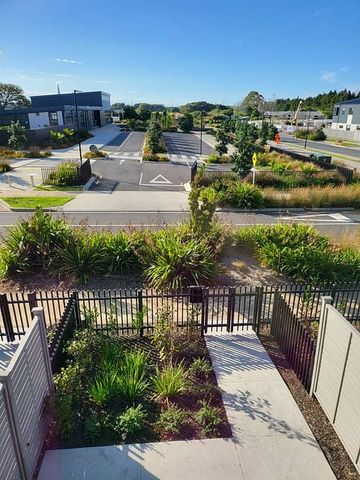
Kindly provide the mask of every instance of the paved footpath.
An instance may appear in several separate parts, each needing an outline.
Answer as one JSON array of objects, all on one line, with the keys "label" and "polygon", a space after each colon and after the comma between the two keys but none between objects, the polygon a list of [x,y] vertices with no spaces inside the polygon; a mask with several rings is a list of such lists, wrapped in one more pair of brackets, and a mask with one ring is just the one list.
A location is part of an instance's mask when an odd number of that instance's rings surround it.
[{"label": "paved footpath", "polygon": [[98,479],[115,480],[268,480],[335,480],[334,476],[316,441],[289,391],[256,335],[251,330],[241,334],[209,335],[206,339],[219,385],[222,389],[224,402],[233,433],[233,438],[124,445],[47,451],[44,458],[38,480]]}]

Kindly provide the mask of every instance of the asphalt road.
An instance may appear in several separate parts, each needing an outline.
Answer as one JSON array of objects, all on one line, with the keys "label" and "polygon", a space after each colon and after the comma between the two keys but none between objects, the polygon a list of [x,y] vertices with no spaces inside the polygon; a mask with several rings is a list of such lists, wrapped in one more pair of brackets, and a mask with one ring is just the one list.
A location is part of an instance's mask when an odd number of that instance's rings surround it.
[{"label": "asphalt road", "polygon": [[[360,149],[355,148],[341,147],[330,145],[324,142],[308,141],[307,144],[310,148],[316,149],[328,152],[333,154],[333,156],[340,155],[350,156],[355,157],[360,159]],[[297,139],[293,136],[284,134],[280,134],[283,141],[289,143],[296,144],[304,146],[304,140]]]},{"label": "asphalt road", "polygon": [[[193,134],[189,133],[165,132],[164,131],[163,135],[165,139],[168,149],[170,155],[183,155],[189,157],[195,156],[200,154],[200,139]],[[202,155],[209,155],[213,153],[214,149],[209,145],[203,141],[202,144]]]},{"label": "asphalt road", "polygon": [[[329,211],[286,213],[270,213],[217,212],[218,219],[224,224],[242,227],[248,225],[287,223],[301,223],[312,224],[322,232],[336,236],[353,231],[360,232],[360,211],[344,211],[338,212]],[[129,227],[150,227],[157,228],[166,225],[174,225],[188,218],[188,212],[123,212],[90,212],[73,212],[65,214],[67,219],[75,225],[80,225],[86,222],[90,227],[97,228],[107,227],[114,230],[125,229]],[[32,212],[0,212],[0,234],[4,233],[7,227],[15,224],[18,218],[28,218]],[[52,213],[55,217],[63,216],[62,211]]]}]

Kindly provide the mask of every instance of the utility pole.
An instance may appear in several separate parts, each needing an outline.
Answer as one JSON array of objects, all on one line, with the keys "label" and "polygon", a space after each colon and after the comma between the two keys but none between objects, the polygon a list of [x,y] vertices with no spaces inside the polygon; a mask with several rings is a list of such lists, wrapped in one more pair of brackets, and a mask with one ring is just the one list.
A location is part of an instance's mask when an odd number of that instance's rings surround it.
[{"label": "utility pole", "polygon": [[200,147],[199,151],[201,157],[202,154],[202,138],[203,122],[203,113],[201,109],[200,114]]},{"label": "utility pole", "polygon": [[307,147],[308,136],[309,132],[310,118],[311,111],[309,109],[308,117],[306,133],[305,141],[304,145],[304,149],[308,148]]},{"label": "utility pole", "polygon": [[79,123],[78,107],[77,100],[77,93],[81,92],[77,90],[74,90],[74,99],[75,109],[77,124],[77,136],[79,149],[80,167],[82,164],[82,155],[81,146],[80,135],[79,128],[80,130]]}]

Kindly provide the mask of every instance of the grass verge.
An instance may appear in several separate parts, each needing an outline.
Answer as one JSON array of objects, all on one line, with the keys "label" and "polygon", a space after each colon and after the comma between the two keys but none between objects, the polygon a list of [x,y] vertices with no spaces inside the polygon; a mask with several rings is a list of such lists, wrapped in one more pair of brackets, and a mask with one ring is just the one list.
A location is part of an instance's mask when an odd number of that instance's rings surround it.
[{"label": "grass verge", "polygon": [[83,190],[82,186],[62,186],[58,185],[58,186],[47,185],[45,186],[41,185],[33,188],[36,191],[81,191]]},{"label": "grass verge", "polygon": [[69,196],[67,197],[0,197],[0,199],[4,201],[12,208],[34,208],[38,207],[47,208],[61,206],[65,204],[76,197],[72,196]]}]

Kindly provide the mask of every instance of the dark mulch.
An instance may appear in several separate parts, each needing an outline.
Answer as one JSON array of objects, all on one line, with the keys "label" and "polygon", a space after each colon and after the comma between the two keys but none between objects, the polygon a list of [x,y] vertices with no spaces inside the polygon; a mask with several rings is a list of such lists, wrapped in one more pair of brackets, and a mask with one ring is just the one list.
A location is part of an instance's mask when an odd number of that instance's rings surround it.
[{"label": "dark mulch", "polygon": [[349,457],[332,426],[326,416],[320,405],[314,397],[310,397],[302,384],[288,363],[284,355],[280,350],[275,340],[269,335],[261,334],[260,339],[264,347],[274,363],[297,403],[303,415],[310,427],[324,454],[338,480],[360,480],[360,476]]}]

